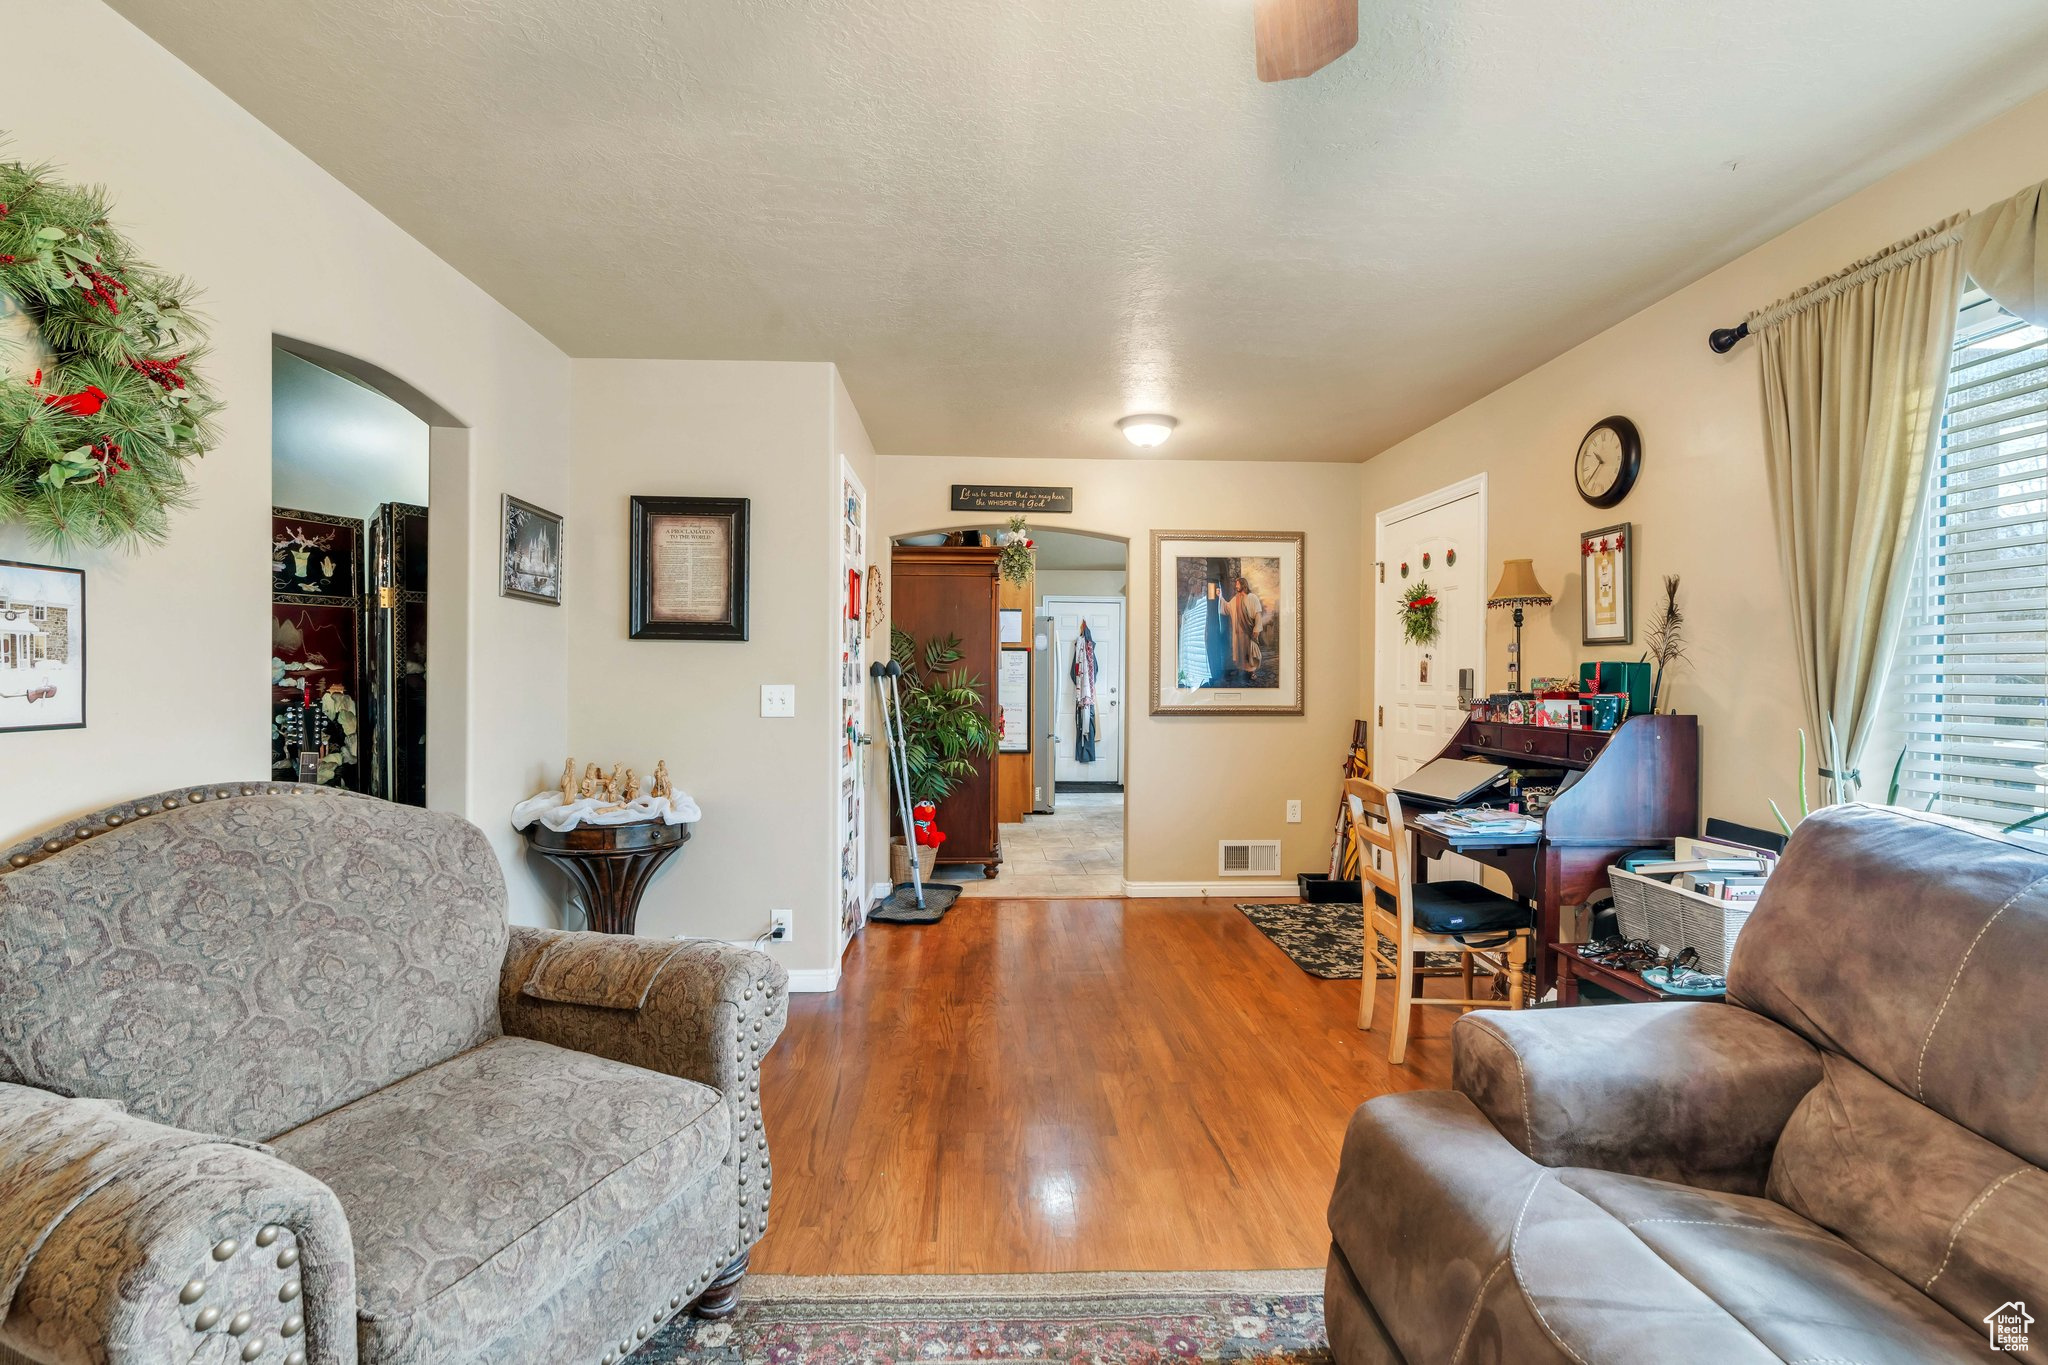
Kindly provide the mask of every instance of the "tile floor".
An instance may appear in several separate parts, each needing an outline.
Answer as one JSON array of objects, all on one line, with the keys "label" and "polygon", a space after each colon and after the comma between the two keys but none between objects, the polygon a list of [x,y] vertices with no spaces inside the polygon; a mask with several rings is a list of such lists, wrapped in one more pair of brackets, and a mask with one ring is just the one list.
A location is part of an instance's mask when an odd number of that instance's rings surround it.
[{"label": "tile floor", "polygon": [[1119,792],[1059,792],[1054,814],[1034,814],[1025,821],[1001,826],[1003,861],[994,880],[983,880],[978,867],[941,865],[934,880],[963,885],[963,897],[989,898],[1012,897],[1076,898],[1121,896],[1123,891],[1123,794]]}]

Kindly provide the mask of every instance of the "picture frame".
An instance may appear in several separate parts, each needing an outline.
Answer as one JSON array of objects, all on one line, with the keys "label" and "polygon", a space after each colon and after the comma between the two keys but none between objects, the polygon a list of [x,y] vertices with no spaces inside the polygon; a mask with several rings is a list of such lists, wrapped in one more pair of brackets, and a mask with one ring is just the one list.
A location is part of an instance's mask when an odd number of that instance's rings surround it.
[{"label": "picture frame", "polygon": [[1633,643],[1633,563],[1634,541],[1632,524],[1627,522],[1586,532],[1581,537],[1582,644],[1587,645],[1627,645]]},{"label": "picture frame", "polygon": [[85,728],[87,695],[85,570],[0,559],[0,733]]},{"label": "picture frame", "polygon": [[353,605],[358,601],[365,584],[366,533],[364,520],[273,506],[272,592],[274,601],[302,601],[325,605]]},{"label": "picture frame", "polygon": [[743,641],[748,639],[749,499],[738,498],[633,495],[630,499],[629,634],[632,639]]},{"label": "picture frame", "polygon": [[500,596],[556,606],[562,605],[564,569],[564,517],[506,492],[501,497],[501,551]]},{"label": "picture frame", "polygon": [[1152,537],[1151,715],[1298,716],[1304,714],[1305,536],[1302,532],[1154,531]]}]

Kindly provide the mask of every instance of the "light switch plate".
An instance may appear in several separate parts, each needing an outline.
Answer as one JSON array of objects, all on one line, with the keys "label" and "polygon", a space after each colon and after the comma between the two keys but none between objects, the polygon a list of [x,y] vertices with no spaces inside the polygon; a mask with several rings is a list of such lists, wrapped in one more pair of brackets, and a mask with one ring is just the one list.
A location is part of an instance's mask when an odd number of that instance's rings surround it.
[{"label": "light switch plate", "polygon": [[764,684],[761,689],[761,716],[766,717],[793,717],[796,713],[794,684]]}]

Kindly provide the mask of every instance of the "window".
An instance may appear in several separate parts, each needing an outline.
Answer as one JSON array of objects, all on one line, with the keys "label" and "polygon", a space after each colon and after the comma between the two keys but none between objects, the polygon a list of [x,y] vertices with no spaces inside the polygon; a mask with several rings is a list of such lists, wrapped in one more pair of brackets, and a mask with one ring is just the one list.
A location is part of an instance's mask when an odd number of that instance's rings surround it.
[{"label": "window", "polygon": [[1931,470],[1919,569],[1904,642],[1906,754],[1899,800],[1904,805],[2007,826],[2048,808],[2048,330],[2027,324],[1974,287],[1965,296],[1954,351],[1938,456]]}]

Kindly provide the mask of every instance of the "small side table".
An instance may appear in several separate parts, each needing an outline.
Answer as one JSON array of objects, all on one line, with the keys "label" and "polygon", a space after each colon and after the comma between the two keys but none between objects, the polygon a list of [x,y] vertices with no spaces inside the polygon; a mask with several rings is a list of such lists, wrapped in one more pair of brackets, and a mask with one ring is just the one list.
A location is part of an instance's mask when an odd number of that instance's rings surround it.
[{"label": "small side table", "polygon": [[690,839],[689,826],[654,820],[632,824],[599,826],[583,825],[567,832],[554,831],[537,821],[521,831],[532,849],[568,874],[581,892],[591,931],[620,934],[633,934],[640,900],[655,871]]},{"label": "small side table", "polygon": [[1579,1005],[1579,989],[1582,982],[1591,982],[1629,1001],[1640,1002],[1688,1000],[1713,1002],[1725,999],[1722,995],[1684,995],[1662,991],[1648,984],[1637,974],[1590,961],[1579,955],[1577,944],[1558,943],[1549,945],[1557,964],[1556,984],[1559,1006]]}]

